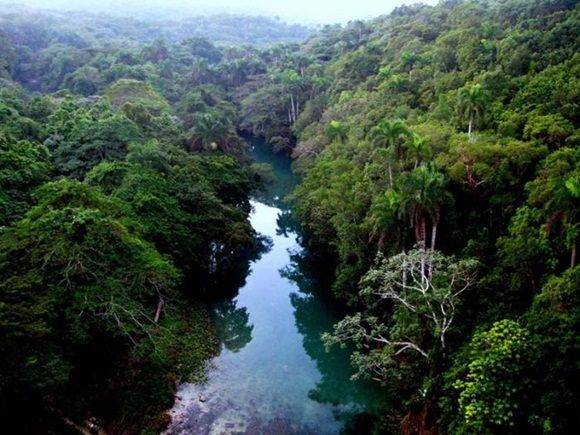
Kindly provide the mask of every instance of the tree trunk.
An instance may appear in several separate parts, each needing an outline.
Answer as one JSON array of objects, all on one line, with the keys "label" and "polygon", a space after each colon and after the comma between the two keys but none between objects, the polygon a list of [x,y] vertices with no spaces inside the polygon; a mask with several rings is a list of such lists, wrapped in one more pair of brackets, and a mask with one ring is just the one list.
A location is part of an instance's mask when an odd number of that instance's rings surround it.
[{"label": "tree trunk", "polygon": [[381,253],[384,249],[385,244],[385,240],[386,236],[384,232],[381,232],[378,242],[378,248]]},{"label": "tree trunk", "polygon": [[296,120],[295,107],[293,95],[290,93],[291,110],[292,118],[291,120],[293,124]]},{"label": "tree trunk", "polygon": [[473,120],[473,114],[470,118],[468,128],[468,136],[470,142],[472,140],[472,136]]},{"label": "tree trunk", "polygon": [[436,414],[434,408],[428,404],[426,404],[420,409],[413,409],[404,417],[401,423],[400,432],[403,435],[438,435],[438,429],[436,425]]},{"label": "tree trunk", "polygon": [[154,318],[154,322],[157,323],[158,323],[161,313],[165,303],[163,298],[161,296],[159,299],[157,308],[156,313]]},{"label": "tree trunk", "polygon": [[574,268],[576,264],[576,254],[577,246],[576,248],[576,243],[574,240],[574,244],[571,251],[571,255],[570,268]]},{"label": "tree trunk", "polygon": [[421,250],[425,250],[426,246],[426,219],[423,215],[420,219],[420,244]]},{"label": "tree trunk", "polygon": [[388,165],[389,179],[389,183],[391,190],[393,186],[393,180],[392,167],[390,163]]},{"label": "tree trunk", "polygon": [[435,219],[434,218],[432,225],[431,245],[431,251],[433,251],[435,250],[436,242],[437,231],[438,221]]},{"label": "tree trunk", "polygon": [[[418,226],[419,227],[418,231],[419,241],[419,249],[423,252],[425,252],[426,244],[426,218],[423,216],[421,216]],[[421,258],[421,273],[424,277],[425,273],[425,258],[423,255]]]}]

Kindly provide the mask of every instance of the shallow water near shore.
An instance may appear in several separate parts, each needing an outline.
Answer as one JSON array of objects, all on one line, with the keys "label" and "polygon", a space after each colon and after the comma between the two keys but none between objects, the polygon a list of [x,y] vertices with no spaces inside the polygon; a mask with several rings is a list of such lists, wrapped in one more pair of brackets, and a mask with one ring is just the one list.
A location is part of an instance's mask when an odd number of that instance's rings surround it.
[{"label": "shallow water near shore", "polygon": [[174,407],[169,411],[172,421],[166,433],[172,434],[297,433],[334,434],[351,430],[361,433],[361,421],[371,420],[388,406],[385,392],[370,382],[350,381],[351,370],[348,351],[339,349],[326,352],[320,338],[321,333],[331,330],[333,323],[340,319],[339,310],[319,293],[315,281],[297,263],[302,251],[296,232],[292,229],[290,211],[281,199],[291,191],[296,181],[290,170],[290,159],[272,154],[263,142],[253,138],[250,142],[254,159],[258,162],[271,164],[277,177],[276,182],[265,192],[252,200],[251,223],[257,232],[271,239],[271,248],[252,264],[244,285],[235,296],[215,303],[212,310],[213,320],[222,345],[220,354],[211,361],[206,382],[197,384],[185,383],[179,386]]}]

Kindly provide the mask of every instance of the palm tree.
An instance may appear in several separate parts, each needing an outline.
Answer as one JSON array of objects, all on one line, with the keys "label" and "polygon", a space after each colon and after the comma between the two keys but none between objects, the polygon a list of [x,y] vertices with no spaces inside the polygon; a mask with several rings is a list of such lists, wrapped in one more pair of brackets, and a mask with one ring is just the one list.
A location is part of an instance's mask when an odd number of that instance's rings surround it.
[{"label": "palm tree", "polygon": [[458,110],[460,118],[468,120],[468,135],[470,142],[472,139],[472,133],[475,121],[483,118],[486,102],[487,104],[487,93],[480,84],[475,84],[468,87],[465,87],[461,89],[458,95]]},{"label": "palm tree", "polygon": [[295,123],[300,112],[300,96],[303,90],[304,84],[304,79],[294,70],[287,69],[277,74],[276,78],[282,86],[283,91],[288,95],[290,105],[288,109],[288,118],[291,124]]},{"label": "palm tree", "polygon": [[381,252],[384,249],[387,233],[395,222],[402,217],[401,194],[394,190],[388,189],[381,195],[375,199],[369,213],[368,221],[370,225],[371,235],[371,239],[378,237],[378,247]]},{"label": "palm tree", "polygon": [[430,142],[429,138],[415,134],[413,134],[409,140],[405,142],[405,147],[407,148],[407,152],[415,157],[414,169],[416,169],[423,160],[429,160],[432,156],[432,150],[430,146]]},{"label": "palm tree", "polygon": [[415,63],[419,60],[419,56],[416,53],[408,51],[403,51],[401,55],[401,60],[405,71],[410,72],[410,71]]},{"label": "palm tree", "polygon": [[195,118],[194,125],[190,131],[191,135],[191,142],[194,147],[200,147],[206,150],[215,150],[221,147],[227,146],[231,137],[231,133],[227,126],[215,114],[209,113],[204,113]]},{"label": "palm tree", "polygon": [[[411,133],[408,127],[403,121],[397,120],[392,121],[384,120],[372,128],[369,134],[373,144],[376,147],[385,147],[395,156],[400,159],[401,153],[400,146],[404,138],[410,137]],[[392,165],[389,163],[388,169],[391,189],[393,185]]]},{"label": "palm tree", "polygon": [[437,229],[440,217],[440,210],[442,205],[448,200],[450,196],[446,189],[446,180],[444,175],[438,171],[434,164],[432,163],[426,165],[422,165],[413,171],[409,176],[402,197],[402,203],[410,219],[411,226],[415,228],[416,239],[422,249],[426,249],[427,229],[427,220],[431,219],[431,242],[430,247],[433,251],[436,245]]},{"label": "palm tree", "polygon": [[197,58],[192,61],[189,72],[189,76],[192,84],[197,85],[203,84],[210,72],[210,66],[206,59],[201,58]]}]

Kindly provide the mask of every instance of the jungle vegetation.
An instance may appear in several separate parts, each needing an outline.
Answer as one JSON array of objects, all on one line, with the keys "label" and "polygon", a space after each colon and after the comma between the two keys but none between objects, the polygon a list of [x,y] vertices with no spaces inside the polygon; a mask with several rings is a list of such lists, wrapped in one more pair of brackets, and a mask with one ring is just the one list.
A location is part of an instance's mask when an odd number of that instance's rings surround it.
[{"label": "jungle vegetation", "polygon": [[202,375],[203,362],[216,349],[202,301],[225,271],[234,269],[241,275],[258,242],[248,222],[249,196],[264,177],[246,158],[244,134],[264,137],[276,152],[290,153],[302,181],[290,199],[308,248],[317,263],[333,267],[333,296],[349,304],[351,313],[323,338],[328,346],[353,344],[352,362],[360,375],[386,385],[395,399],[380,429],[388,433],[571,433],[578,416],[578,344],[580,271],[577,256],[580,193],[579,76],[580,21],[577,1],[568,0],[447,0],[435,6],[405,6],[377,19],[324,27],[309,37],[299,28],[290,38],[271,21],[272,35],[217,40],[212,33],[182,34],[171,25],[152,28],[94,17],[66,19],[48,14],[2,13],[0,25],[0,408],[10,414],[25,404],[39,411],[26,419],[29,429],[66,427],[94,416],[112,432],[164,427],[161,411],[171,405],[172,381],[186,374]]}]

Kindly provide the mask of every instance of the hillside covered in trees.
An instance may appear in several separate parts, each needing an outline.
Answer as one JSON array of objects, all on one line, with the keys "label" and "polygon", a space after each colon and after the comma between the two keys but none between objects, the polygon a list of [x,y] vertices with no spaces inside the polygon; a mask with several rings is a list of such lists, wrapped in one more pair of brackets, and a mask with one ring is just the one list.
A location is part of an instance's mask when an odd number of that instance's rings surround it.
[{"label": "hillside covered in trees", "polygon": [[399,401],[403,430],[413,434],[417,428],[456,433],[566,433],[573,430],[578,413],[577,352],[579,271],[577,260],[580,191],[579,104],[579,22],[577,2],[511,1],[450,2],[433,7],[401,7],[386,17],[325,32],[306,43],[303,51],[324,62],[325,92],[314,98],[303,92],[296,98],[302,108],[290,127],[298,142],[291,150],[304,179],[294,195],[296,211],[313,249],[323,261],[336,261],[335,293],[351,301],[356,313],[344,319],[326,339],[328,344],[353,342],[357,349],[352,359],[362,376],[371,376],[391,388]]},{"label": "hillside covered in trees", "polygon": [[275,152],[291,155],[301,182],[289,199],[313,268],[332,269],[332,297],[348,305],[349,314],[322,337],[327,346],[350,345],[357,375],[385,385],[394,405],[372,429],[378,433],[571,433],[578,419],[578,344],[580,271],[577,262],[580,190],[579,104],[580,84],[580,9],[572,0],[449,0],[433,6],[405,6],[377,19],[326,26],[307,38],[308,29],[261,18],[228,17],[159,24],[78,14],[2,10],[0,27],[0,408],[6,416],[28,413],[25,420],[14,422],[21,432],[65,431],[96,420],[111,433],[164,429],[176,379],[203,378],[204,363],[220,345],[208,319],[206,300],[239,287],[264,244],[248,223],[249,196],[269,178],[268,168],[248,160],[245,136],[262,136]]},{"label": "hillside covered in trees", "polygon": [[48,46],[55,42],[67,43],[78,48],[86,48],[101,44],[122,43],[142,43],[162,39],[173,42],[195,37],[204,38],[221,45],[250,44],[261,46],[287,42],[303,42],[315,29],[303,25],[286,23],[277,18],[257,16],[229,14],[211,15],[197,15],[189,13],[182,13],[167,17],[160,16],[156,11],[137,13],[129,13],[122,8],[118,8],[117,13],[98,13],[54,8],[39,10],[15,3],[0,3],[0,26],[10,33],[19,31],[22,39],[29,29],[44,36],[35,43]]}]

